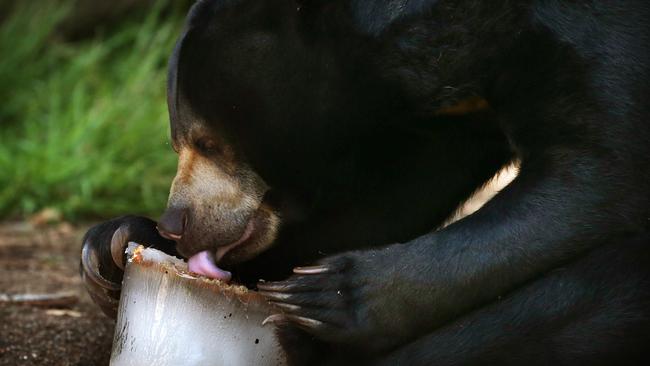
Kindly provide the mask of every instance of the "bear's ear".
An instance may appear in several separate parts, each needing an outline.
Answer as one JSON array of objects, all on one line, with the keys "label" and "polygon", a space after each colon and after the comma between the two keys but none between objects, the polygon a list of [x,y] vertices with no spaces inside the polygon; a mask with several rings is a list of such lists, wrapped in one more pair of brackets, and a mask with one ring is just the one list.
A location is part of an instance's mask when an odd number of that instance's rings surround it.
[{"label": "bear's ear", "polygon": [[343,1],[339,1],[317,0],[295,0],[295,4],[302,10],[313,10],[325,8],[330,7],[330,8],[334,6],[338,3],[338,4],[343,3]]},{"label": "bear's ear", "polygon": [[295,4],[298,15],[299,26],[306,32],[305,34],[332,36],[343,31],[346,31],[350,24],[349,0],[295,0]]},{"label": "bear's ear", "polygon": [[298,11],[306,16],[330,17],[338,13],[342,13],[344,9],[348,8],[349,1],[321,0],[295,0],[296,9]]},{"label": "bear's ear", "polygon": [[394,21],[415,14],[420,13],[425,6],[434,4],[437,0],[383,0],[379,1],[363,0],[293,0],[299,15],[299,19],[305,30],[311,31],[315,34],[322,34],[331,35],[335,33],[346,35],[353,33],[376,36],[392,25]]},{"label": "bear's ear", "polygon": [[217,0],[198,0],[191,9],[188,18],[188,26],[191,28],[210,27],[216,24],[223,25],[230,28],[253,27],[260,28],[276,28],[286,23],[287,14],[296,10],[293,0],[278,1],[276,0],[233,0],[229,1]]},{"label": "bear's ear", "polygon": [[287,23],[287,16],[295,11],[292,0],[287,1],[267,0],[241,0],[240,7],[242,14],[246,14],[246,19],[242,19],[243,24],[253,24],[265,26],[271,28],[275,28],[283,25]]}]

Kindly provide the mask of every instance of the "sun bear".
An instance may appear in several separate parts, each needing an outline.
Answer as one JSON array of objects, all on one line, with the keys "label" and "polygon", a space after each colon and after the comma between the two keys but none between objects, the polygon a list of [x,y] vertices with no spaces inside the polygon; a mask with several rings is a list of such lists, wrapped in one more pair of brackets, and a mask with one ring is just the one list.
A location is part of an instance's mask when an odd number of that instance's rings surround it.
[{"label": "sun bear", "polygon": [[[195,3],[169,62],[168,97],[172,144],[180,159],[166,211],[158,221],[128,215],[95,226],[86,234],[82,251],[82,275],[93,298],[109,313],[114,312],[122,273],[122,248],[131,239],[189,258],[200,273],[253,286],[284,311],[267,319],[281,325],[294,364],[446,365],[489,364],[647,364],[650,335],[650,233],[650,6],[646,1],[474,0],[395,0],[377,1],[208,0]],[[442,224],[458,206],[506,164],[520,161],[520,175],[476,213],[443,228]]]}]

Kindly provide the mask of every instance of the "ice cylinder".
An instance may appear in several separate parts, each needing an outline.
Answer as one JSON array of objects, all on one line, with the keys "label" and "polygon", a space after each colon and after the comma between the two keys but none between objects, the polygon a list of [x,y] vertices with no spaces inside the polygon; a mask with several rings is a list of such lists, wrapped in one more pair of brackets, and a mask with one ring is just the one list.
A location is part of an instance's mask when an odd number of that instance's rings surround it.
[{"label": "ice cylinder", "polygon": [[131,243],[127,249],[127,263],[124,276],[111,357],[111,366],[140,365],[226,365],[230,366],[245,365],[286,365],[286,358],[276,336],[275,328],[272,324],[262,325],[263,320],[271,313],[270,305],[259,295],[243,287],[226,284],[189,273],[185,262],[155,249],[147,248]]}]

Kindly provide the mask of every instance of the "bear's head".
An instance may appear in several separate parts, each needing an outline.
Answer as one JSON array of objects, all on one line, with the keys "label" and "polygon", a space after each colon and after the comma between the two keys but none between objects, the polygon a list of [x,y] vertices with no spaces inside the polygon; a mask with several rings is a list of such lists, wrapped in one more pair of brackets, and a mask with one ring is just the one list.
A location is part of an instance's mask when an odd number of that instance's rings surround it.
[{"label": "bear's head", "polygon": [[318,9],[317,15],[293,1],[251,0],[198,1],[192,9],[169,63],[168,96],[172,145],[179,156],[178,171],[172,185],[167,209],[159,221],[159,230],[163,236],[175,240],[180,254],[189,257],[207,250],[220,266],[227,268],[255,259],[263,266],[279,258],[285,266],[298,265],[336,251],[403,240],[431,226],[431,220],[421,215],[430,198],[424,199],[418,189],[437,177],[430,171],[413,168],[426,163],[422,145],[412,142],[423,137],[405,127],[409,105],[394,88],[376,75],[381,73],[372,57],[375,39],[352,28],[340,8]]}]

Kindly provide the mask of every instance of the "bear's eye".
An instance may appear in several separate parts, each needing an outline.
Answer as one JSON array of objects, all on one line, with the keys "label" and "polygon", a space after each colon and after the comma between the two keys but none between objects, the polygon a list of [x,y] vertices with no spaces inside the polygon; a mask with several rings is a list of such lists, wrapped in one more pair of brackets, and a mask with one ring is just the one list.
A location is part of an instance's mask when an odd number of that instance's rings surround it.
[{"label": "bear's eye", "polygon": [[213,139],[207,138],[200,138],[195,141],[194,145],[200,153],[209,155],[220,154],[222,153],[221,149],[217,143]]}]

